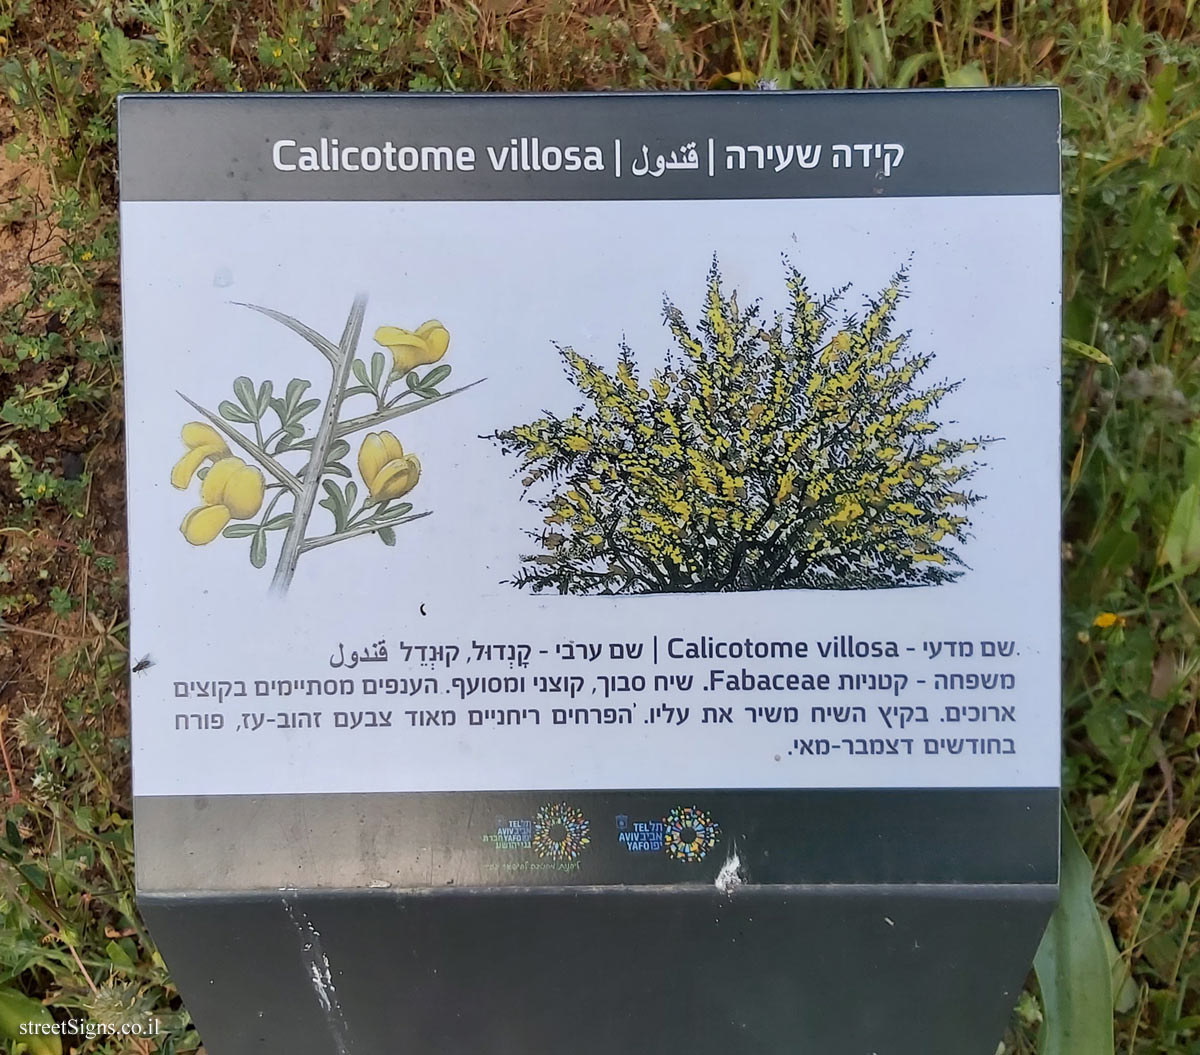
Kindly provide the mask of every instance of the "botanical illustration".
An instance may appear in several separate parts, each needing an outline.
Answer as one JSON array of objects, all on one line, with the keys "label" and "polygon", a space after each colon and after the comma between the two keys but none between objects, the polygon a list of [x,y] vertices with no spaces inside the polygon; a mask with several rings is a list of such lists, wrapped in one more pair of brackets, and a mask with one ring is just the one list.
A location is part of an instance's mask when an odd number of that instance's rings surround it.
[{"label": "botanical illustration", "polygon": [[[314,549],[373,532],[388,547],[396,544],[396,529],[430,514],[404,500],[419,484],[422,469],[418,456],[405,447],[395,432],[377,428],[462,392],[471,385],[442,392],[452,367],[441,362],[451,342],[448,330],[435,319],[412,330],[383,325],[374,332],[377,349],[368,358],[357,355],[366,301],[361,295],[354,302],[339,341],[332,341],[291,316],[256,305],[242,305],[275,320],[297,334],[328,361],[331,377],[326,398],[307,398],[312,381],[291,377],[279,396],[271,379],[257,384],[245,375],[232,382],[234,400],[223,400],[214,413],[180,392],[181,397],[204,419],[187,422],[181,432],[185,452],[173,468],[170,482],[183,491],[198,478],[200,504],[185,515],[180,528],[187,542],[200,547],[219,539],[249,539],[249,561],[256,569],[265,567],[273,534],[280,539],[271,589],[286,594],[301,556]],[[332,514],[333,530],[318,535],[309,533],[310,517],[318,504]],[[358,484],[346,461],[356,443]]]},{"label": "botanical illustration", "polygon": [[570,414],[546,416],[493,434],[502,451],[516,455],[527,498],[544,514],[537,552],[525,555],[513,581],[517,587],[577,594],[758,590],[779,588],[870,589],[939,584],[955,579],[966,567],[953,544],[966,542],[968,510],[981,498],[964,487],[979,465],[966,457],[990,441],[948,437],[934,414],[958,383],[920,384],[933,354],[908,351],[908,334],[891,332],[908,276],[902,269],[858,319],[851,314],[835,326],[832,317],[847,288],[820,299],[810,294],[801,273],[786,265],[787,310],[767,318],[758,303],[740,306],[737,291],[726,294],[716,260],[709,273],[701,318],[694,328],[668,299],[663,316],[676,344],[663,366],[644,376],[630,348],[622,343],[614,373],[569,347],[558,348],[567,374],[583,399]]}]

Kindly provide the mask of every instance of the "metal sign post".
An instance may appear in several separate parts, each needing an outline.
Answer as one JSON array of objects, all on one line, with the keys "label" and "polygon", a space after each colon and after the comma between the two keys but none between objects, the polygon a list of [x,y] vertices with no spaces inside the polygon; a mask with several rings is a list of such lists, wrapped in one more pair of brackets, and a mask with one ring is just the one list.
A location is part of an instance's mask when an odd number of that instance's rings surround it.
[{"label": "metal sign post", "polygon": [[410,1052],[991,1055],[1058,892],[1058,658],[1059,172],[1057,92],[1032,90],[547,96],[126,96],[119,104],[133,651],[155,661],[133,677],[139,901],[212,1055]]}]

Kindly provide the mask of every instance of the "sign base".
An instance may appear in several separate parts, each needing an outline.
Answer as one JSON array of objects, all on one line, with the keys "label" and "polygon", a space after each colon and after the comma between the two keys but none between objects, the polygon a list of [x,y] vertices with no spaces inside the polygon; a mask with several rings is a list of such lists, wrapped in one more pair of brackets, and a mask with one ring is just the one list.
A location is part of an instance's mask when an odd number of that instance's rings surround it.
[{"label": "sign base", "polygon": [[457,1051],[488,1055],[663,1055],[772,1055],[782,1051],[861,1055],[992,1055],[1054,904],[1056,886],[1035,884],[982,887],[744,887],[729,895],[705,889],[371,892],[349,891],[141,897],[141,906],[174,971],[209,1049],[227,1055],[288,1051],[294,1055]]},{"label": "sign base", "polygon": [[[537,854],[517,844],[509,817],[531,815],[547,793],[144,798],[137,800],[140,904],[211,1051],[220,1055],[461,1051],[487,1055],[532,1055],[690,1052],[735,1055],[789,1051],[839,1055],[992,1055],[1057,895],[1057,790],[957,790],[561,793],[595,824],[586,870],[536,871]],[[633,817],[670,814],[670,803],[694,798],[722,820],[723,834],[705,859],[689,863],[617,838],[615,828]]]}]

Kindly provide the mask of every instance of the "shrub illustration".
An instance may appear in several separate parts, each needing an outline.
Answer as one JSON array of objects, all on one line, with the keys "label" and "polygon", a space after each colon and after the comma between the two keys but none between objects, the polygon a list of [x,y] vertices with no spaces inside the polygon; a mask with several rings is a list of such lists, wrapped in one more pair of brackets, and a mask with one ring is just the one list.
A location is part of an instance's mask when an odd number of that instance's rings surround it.
[{"label": "shrub illustration", "polygon": [[846,290],[814,299],[797,269],[786,266],[787,311],[766,319],[758,302],[741,308],[736,291],[726,296],[716,260],[709,273],[702,314],[695,329],[668,299],[663,315],[676,344],[662,368],[643,376],[629,347],[622,344],[614,373],[569,347],[558,348],[566,371],[584,400],[568,416],[553,414],[496,433],[490,438],[518,459],[527,498],[543,512],[544,529],[533,533],[540,551],[524,556],[513,581],[517,587],[580,594],[755,590],[776,588],[869,589],[938,584],[954,579],[966,567],[953,545],[967,540],[968,509],[980,499],[963,486],[979,466],[967,458],[990,440],[948,438],[933,415],[958,383],[918,384],[933,355],[907,352],[908,334],[891,331],[908,276],[902,269],[862,314],[833,325],[833,312]]},{"label": "shrub illustration", "polygon": [[[180,431],[185,451],[171,472],[171,484],[184,491],[198,478],[201,503],[184,516],[180,529],[187,542],[201,547],[222,538],[250,540],[249,561],[255,569],[266,566],[271,533],[280,533],[281,541],[272,583],[273,591],[286,594],[301,556],[310,550],[371,533],[393,547],[398,527],[429,515],[403,500],[419,483],[422,469],[417,455],[407,452],[393,431],[366,431],[428,407],[477,384],[443,392],[439,388],[451,374],[451,365],[439,363],[449,349],[450,333],[439,321],[431,320],[411,331],[392,326],[378,327],[373,338],[383,350],[359,359],[358,346],[367,299],[355,299],[340,340],[335,343],[289,315],[256,305],[241,304],[286,326],[324,356],[332,371],[326,399],[306,398],[312,381],[294,376],[279,397],[270,379],[257,384],[244,375],[232,382],[234,400],[222,400],[215,413],[179,392],[180,396],[205,420],[187,422]],[[331,512],[334,531],[310,536],[309,522],[316,504]],[[345,460],[352,448],[351,438],[366,432],[358,443],[357,466],[363,485],[362,495]],[[364,413],[349,415],[345,404],[357,400]]]}]

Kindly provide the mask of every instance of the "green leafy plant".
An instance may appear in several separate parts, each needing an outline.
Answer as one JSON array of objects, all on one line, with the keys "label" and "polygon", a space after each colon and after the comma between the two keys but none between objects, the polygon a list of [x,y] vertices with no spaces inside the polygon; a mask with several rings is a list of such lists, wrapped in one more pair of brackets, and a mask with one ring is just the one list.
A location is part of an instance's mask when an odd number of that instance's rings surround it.
[{"label": "green leafy plant", "polygon": [[40,1003],[12,989],[0,987],[0,1035],[16,1045],[22,1046],[27,1055],[62,1055],[61,1037],[51,1032],[31,1032],[31,1029],[53,1028],[54,1021],[48,1010]]},{"label": "green leafy plant", "polygon": [[1092,1055],[1112,1055],[1113,966],[1108,950],[1111,939],[1105,940],[1106,931],[1093,902],[1091,866],[1067,818],[1063,818],[1061,855],[1060,899],[1034,960],[1045,1009],[1039,1043],[1040,1055],[1072,1055],[1084,1051]]}]

